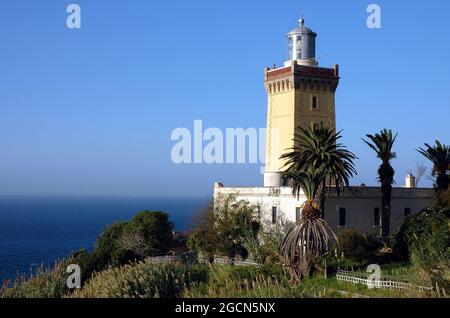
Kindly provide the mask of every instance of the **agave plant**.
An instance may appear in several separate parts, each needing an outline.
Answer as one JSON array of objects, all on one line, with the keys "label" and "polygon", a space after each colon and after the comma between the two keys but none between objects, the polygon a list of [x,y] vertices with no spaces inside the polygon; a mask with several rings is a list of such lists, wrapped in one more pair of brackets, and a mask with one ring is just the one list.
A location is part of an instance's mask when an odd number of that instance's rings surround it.
[{"label": "agave plant", "polygon": [[306,171],[286,172],[286,176],[290,179],[290,184],[293,190],[293,194],[298,197],[302,189],[307,199],[302,207],[301,217],[289,230],[280,245],[279,251],[282,259],[291,276],[291,283],[295,284],[299,282],[305,277],[309,276],[316,259],[321,256],[331,251],[333,239],[337,242],[337,236],[329,226],[324,219],[320,217],[320,213],[317,201],[317,195],[323,181],[327,174],[325,169],[309,169]]},{"label": "agave plant", "polygon": [[425,143],[426,149],[422,148],[416,150],[433,163],[433,169],[432,173],[436,178],[435,187],[438,192],[445,192],[449,188],[450,178],[449,174],[450,168],[450,146],[443,144],[436,140],[435,143],[436,143],[435,147]]},{"label": "agave plant", "polygon": [[362,139],[368,146],[376,152],[377,156],[382,162],[378,170],[378,179],[381,184],[381,194],[382,216],[382,236],[385,241],[389,235],[390,229],[390,217],[391,205],[392,185],[395,183],[394,179],[395,171],[389,162],[396,157],[396,153],[392,151],[396,139],[398,134],[394,136],[391,130],[384,129],[381,132],[374,135],[367,134],[366,136],[371,142]]},{"label": "agave plant", "polygon": [[352,161],[358,158],[338,141],[342,138],[341,132],[335,133],[335,131],[321,124],[317,127],[298,128],[294,136],[294,147],[288,152],[281,156],[281,159],[285,159],[285,166],[289,172],[312,170],[319,170],[323,171],[325,175],[318,190],[320,195],[319,206],[322,219],[324,216],[324,212],[325,192],[327,181],[329,186],[335,185],[338,196],[345,187],[349,185],[349,179],[357,172]]}]

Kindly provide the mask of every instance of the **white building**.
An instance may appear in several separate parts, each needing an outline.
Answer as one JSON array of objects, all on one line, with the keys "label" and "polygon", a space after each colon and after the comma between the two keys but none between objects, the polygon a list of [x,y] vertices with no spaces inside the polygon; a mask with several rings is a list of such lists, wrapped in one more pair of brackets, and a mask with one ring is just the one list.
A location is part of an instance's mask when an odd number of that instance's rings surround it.
[{"label": "white building", "polygon": [[[325,203],[325,219],[332,228],[336,231],[347,228],[355,229],[368,234],[380,234],[381,228],[381,193],[379,187],[371,187],[360,186],[356,187],[348,187],[340,198],[331,192]],[[299,219],[302,204],[307,200],[302,194],[298,200],[293,194],[290,187],[281,186],[275,187],[225,187],[219,183],[215,183],[214,195],[215,199],[220,195],[226,196],[232,194],[239,200],[244,200],[258,208],[263,224],[282,224],[286,222],[294,222]],[[390,228],[392,233],[396,232],[406,216],[417,213],[425,208],[429,207],[434,197],[434,189],[405,188],[394,188],[392,192],[391,211],[391,221]]]},{"label": "white building", "polygon": [[[293,196],[291,189],[283,184],[281,174],[285,162],[279,158],[282,153],[293,146],[294,132],[297,127],[322,123],[336,129],[335,93],[339,83],[339,68],[337,64],[332,68],[319,67],[315,57],[316,34],[304,25],[304,21],[300,19],[298,27],[287,34],[288,44],[288,59],[281,68],[265,69],[265,86],[268,96],[266,149],[266,168],[264,176],[264,187],[225,187],[217,181],[214,188],[214,196],[234,194],[237,200],[245,200],[258,207],[262,220],[271,223],[295,222],[300,216],[301,207],[306,198],[301,194],[299,199]],[[333,229],[352,228],[367,233],[380,233],[381,215],[381,192],[379,187],[358,186],[346,189],[341,199],[332,193],[328,196],[325,206],[325,219]],[[416,213],[429,206],[434,198],[434,189],[416,189],[414,176],[407,176],[405,187],[392,189],[391,228],[391,234],[398,229],[407,215]]]}]

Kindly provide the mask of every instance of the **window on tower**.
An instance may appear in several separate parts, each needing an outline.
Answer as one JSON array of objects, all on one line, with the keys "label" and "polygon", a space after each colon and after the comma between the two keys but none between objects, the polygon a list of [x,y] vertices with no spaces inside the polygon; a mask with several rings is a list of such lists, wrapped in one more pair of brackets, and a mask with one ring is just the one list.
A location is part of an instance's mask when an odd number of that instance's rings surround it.
[{"label": "window on tower", "polygon": [[411,208],[404,208],[404,216],[405,218],[411,215]]},{"label": "window on tower", "polygon": [[317,110],[319,107],[318,101],[318,97],[316,96],[312,96],[311,101],[311,109],[313,110]]},{"label": "window on tower", "polygon": [[345,227],[346,225],[346,214],[347,210],[346,207],[339,207],[338,210],[338,226],[341,227]]},{"label": "window on tower", "polygon": [[276,224],[277,222],[277,208],[278,207],[274,206],[272,208],[272,224]]},{"label": "window on tower", "polygon": [[381,226],[381,216],[380,209],[379,207],[375,207],[373,211],[374,211],[374,222],[373,226],[376,227]]},{"label": "window on tower", "polygon": [[296,40],[296,48],[295,46],[296,52],[296,59],[299,60],[301,59],[301,38],[299,35]]}]

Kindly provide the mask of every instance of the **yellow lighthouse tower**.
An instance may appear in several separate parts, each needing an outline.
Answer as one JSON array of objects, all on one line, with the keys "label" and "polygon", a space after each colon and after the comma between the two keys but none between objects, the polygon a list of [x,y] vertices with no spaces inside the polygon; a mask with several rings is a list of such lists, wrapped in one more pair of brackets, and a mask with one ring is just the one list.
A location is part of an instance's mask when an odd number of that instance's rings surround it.
[{"label": "yellow lighthouse tower", "polygon": [[336,125],[335,106],[335,94],[339,81],[339,69],[337,64],[332,68],[319,67],[317,62],[315,48],[317,34],[305,25],[302,18],[298,26],[287,34],[288,48],[288,59],[281,68],[265,68],[265,86],[268,96],[267,121],[266,156],[264,179],[264,187],[274,187],[283,185],[281,174],[284,164],[280,157],[288,149],[294,146],[294,132],[297,127],[305,127],[309,125],[316,125],[321,123],[335,129]]}]

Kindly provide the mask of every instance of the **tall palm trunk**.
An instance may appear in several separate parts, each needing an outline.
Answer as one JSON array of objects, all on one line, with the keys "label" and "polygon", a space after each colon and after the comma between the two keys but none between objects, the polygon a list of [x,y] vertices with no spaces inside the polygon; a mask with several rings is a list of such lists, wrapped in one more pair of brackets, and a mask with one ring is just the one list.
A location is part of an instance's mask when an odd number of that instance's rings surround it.
[{"label": "tall palm trunk", "polygon": [[323,180],[320,192],[320,203],[319,214],[320,218],[324,219],[325,217],[325,211],[326,189],[326,180]]},{"label": "tall palm trunk", "polygon": [[382,232],[381,234],[383,239],[386,240],[388,237],[390,233],[390,222],[391,204],[391,200],[392,186],[389,184],[385,184],[387,185],[382,185],[382,190],[381,188],[382,194],[381,202],[382,204]]},{"label": "tall palm trunk", "polygon": [[390,232],[390,222],[391,202],[392,186],[394,182],[394,176],[395,172],[390,163],[392,159],[396,158],[396,154],[392,150],[394,144],[398,134],[393,135],[392,130],[383,129],[381,132],[374,135],[366,135],[370,142],[366,140],[362,139],[368,146],[376,152],[378,158],[380,158],[382,162],[378,170],[378,180],[381,184],[381,208],[382,214],[381,218],[382,222],[381,230],[381,236],[386,243]]},{"label": "tall palm trunk", "polygon": [[391,165],[387,161],[380,166],[379,172],[379,178],[381,182],[381,189],[382,223],[382,230],[381,235],[385,242],[390,234],[390,221],[391,207],[392,187],[394,176],[394,171]]}]

